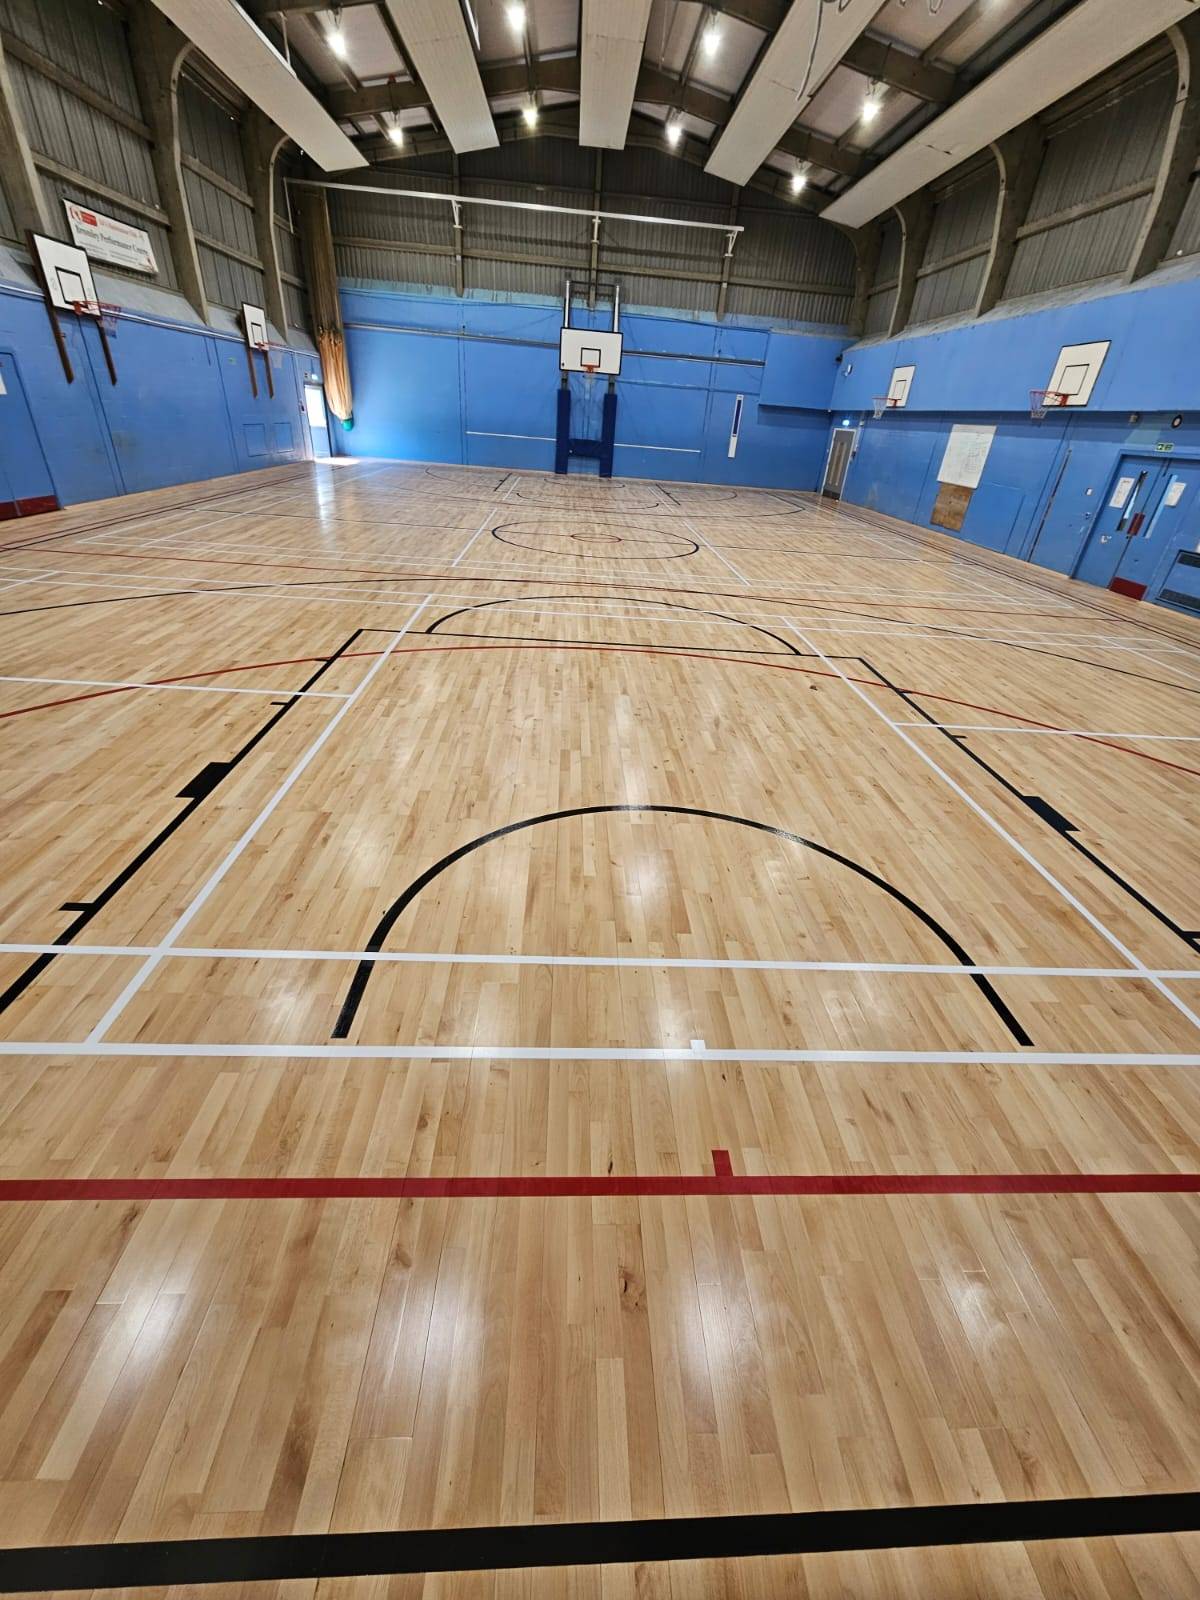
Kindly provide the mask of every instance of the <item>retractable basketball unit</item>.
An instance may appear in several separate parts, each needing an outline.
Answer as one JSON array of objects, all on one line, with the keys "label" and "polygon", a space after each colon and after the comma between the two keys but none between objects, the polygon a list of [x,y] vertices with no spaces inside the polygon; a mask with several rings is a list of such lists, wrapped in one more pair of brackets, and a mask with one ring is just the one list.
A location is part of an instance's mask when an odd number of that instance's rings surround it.
[{"label": "retractable basketball unit", "polygon": [[[611,328],[607,330],[574,327],[571,323],[571,282],[568,278],[565,289],[563,324],[560,333],[560,364],[561,382],[558,395],[555,470],[559,474],[567,474],[571,456],[598,460],[600,477],[612,477],[617,403],[615,380],[621,372],[623,336],[619,329],[620,287],[612,286]],[[587,374],[589,381],[598,373],[608,378],[607,388],[602,399],[601,430],[598,438],[573,436],[571,431],[572,397],[570,382],[572,372]]]}]

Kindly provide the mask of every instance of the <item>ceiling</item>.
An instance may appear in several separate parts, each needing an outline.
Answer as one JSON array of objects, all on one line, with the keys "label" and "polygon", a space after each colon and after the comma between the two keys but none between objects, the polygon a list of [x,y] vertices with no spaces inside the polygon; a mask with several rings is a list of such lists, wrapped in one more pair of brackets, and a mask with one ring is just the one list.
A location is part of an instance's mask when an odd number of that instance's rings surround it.
[{"label": "ceiling", "polygon": [[[711,5],[689,0],[393,0],[347,0],[339,7],[314,0],[241,0],[241,5],[293,65],[368,163],[386,170],[430,150],[468,151],[550,132],[602,150],[651,142],[731,183],[769,190],[852,226],[869,220],[929,179],[929,151],[945,118],[957,129],[956,161],[984,143],[1039,110],[1082,80],[1070,73],[1084,39],[1088,75],[1111,64],[1196,7],[1190,0],[884,0],[725,0]],[[988,107],[987,127],[973,112],[978,101]]]}]

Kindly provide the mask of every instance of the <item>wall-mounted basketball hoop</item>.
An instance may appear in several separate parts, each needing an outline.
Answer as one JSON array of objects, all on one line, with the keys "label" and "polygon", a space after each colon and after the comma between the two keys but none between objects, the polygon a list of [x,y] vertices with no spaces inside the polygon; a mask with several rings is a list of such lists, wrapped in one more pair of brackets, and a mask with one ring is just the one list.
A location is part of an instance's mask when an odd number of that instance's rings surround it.
[{"label": "wall-mounted basketball hoop", "polygon": [[1039,420],[1045,417],[1048,409],[1064,407],[1068,404],[1068,396],[1065,392],[1048,389],[1030,389],[1030,419]]},{"label": "wall-mounted basketball hoop", "polygon": [[893,395],[874,396],[873,405],[874,417],[877,419],[881,418],[886,410],[899,408],[901,404],[900,398]]},{"label": "wall-mounted basketball hoop", "polygon": [[273,399],[275,395],[271,365],[269,330],[265,312],[262,308],[243,302],[240,311],[240,318],[246,345],[248,369],[252,395],[257,400],[259,392],[255,364],[255,352],[261,354],[263,358],[268,394]]},{"label": "wall-mounted basketball hoop", "polygon": [[59,320],[59,312],[71,312],[79,321],[90,320],[96,324],[110,382],[115,386],[118,380],[110,339],[116,332],[121,306],[98,299],[89,260],[84,249],[30,231],[27,240],[36,275],[41,284],[52,332],[67,382],[72,384],[76,376]]}]

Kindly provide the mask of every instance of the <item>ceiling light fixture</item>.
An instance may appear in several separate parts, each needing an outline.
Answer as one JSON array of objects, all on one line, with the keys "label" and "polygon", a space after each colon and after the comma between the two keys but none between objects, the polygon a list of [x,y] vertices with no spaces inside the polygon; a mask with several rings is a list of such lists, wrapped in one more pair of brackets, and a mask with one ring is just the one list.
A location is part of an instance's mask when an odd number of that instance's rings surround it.
[{"label": "ceiling light fixture", "polygon": [[405,139],[405,134],[403,126],[398,119],[392,121],[387,130],[388,137],[393,144],[397,146],[402,146]]},{"label": "ceiling light fixture", "polygon": [[678,118],[668,118],[665,128],[666,137],[669,145],[673,148],[679,144],[683,131],[682,121]]},{"label": "ceiling light fixture", "polygon": [[532,129],[537,125],[539,112],[535,102],[531,101],[524,106],[522,115],[526,126]]},{"label": "ceiling light fixture", "polygon": [[795,168],[791,176],[790,184],[792,195],[800,194],[808,185],[808,163]]},{"label": "ceiling light fixture", "polygon": [[526,24],[526,6],[518,0],[513,0],[513,3],[508,4],[505,12],[508,23],[513,32],[520,34],[524,31]]},{"label": "ceiling light fixture", "polygon": [[708,59],[713,58],[719,50],[721,39],[721,32],[719,24],[714,20],[706,27],[701,39],[701,47],[703,55]]},{"label": "ceiling light fixture", "polygon": [[861,120],[868,124],[874,122],[879,115],[882,108],[882,87],[872,80],[861,110]]},{"label": "ceiling light fixture", "polygon": [[345,60],[348,54],[348,48],[341,20],[341,7],[335,7],[332,12],[332,25],[327,32],[326,37],[327,44],[334,55],[341,60]]}]

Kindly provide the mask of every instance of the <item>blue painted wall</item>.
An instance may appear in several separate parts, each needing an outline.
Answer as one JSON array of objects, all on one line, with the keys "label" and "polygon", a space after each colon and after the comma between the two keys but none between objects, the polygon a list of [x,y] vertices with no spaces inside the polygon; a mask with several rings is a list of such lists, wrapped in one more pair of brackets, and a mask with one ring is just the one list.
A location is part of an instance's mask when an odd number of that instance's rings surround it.
[{"label": "blue painted wall", "polygon": [[138,311],[121,319],[111,340],[119,380],[115,388],[109,381],[96,328],[65,314],[60,319],[76,378],[67,384],[41,298],[17,284],[0,283],[0,370],[10,393],[0,399],[0,502],[54,493],[65,504],[224,475],[308,457],[312,451],[302,408],[304,373],[320,371],[314,356],[302,351],[272,350],[275,399],[268,397],[260,357],[258,365],[259,398],[251,394],[244,346],[235,337]]},{"label": "blue painted wall", "polygon": [[[359,455],[550,470],[553,466],[560,310],[554,306],[452,299],[343,286],[342,300],[355,393],[355,429],[338,437],[338,449]],[[792,335],[757,327],[628,313],[621,319],[626,342],[619,396],[615,473],[622,476],[803,488],[817,486],[827,441],[829,393],[844,338],[826,332]],[[604,379],[573,378],[572,431],[580,436],[597,435]],[[727,454],[736,395],[745,396],[736,457]],[[773,390],[759,393],[773,373]],[[592,325],[608,326],[602,315]]]},{"label": "blue painted wall", "polygon": [[[1165,272],[1137,287],[970,322],[846,349],[832,392],[834,425],[847,421],[860,429],[857,448],[846,478],[843,499],[929,526],[938,488],[937,473],[954,423],[993,423],[998,429],[960,537],[1067,574],[1096,568],[1087,551],[1118,475],[1156,464],[1200,460],[1200,364],[1196,359],[1200,306],[1200,279],[1190,270]],[[1053,411],[1041,422],[1029,418],[1029,389],[1047,384],[1062,345],[1110,339],[1111,347],[1087,410]],[[1164,516],[1133,545],[1121,573],[1158,589],[1175,548],[1200,544],[1200,531],[1191,515]],[[906,407],[876,420],[871,414],[873,396],[887,392],[893,367],[912,363],[917,368]]]}]

